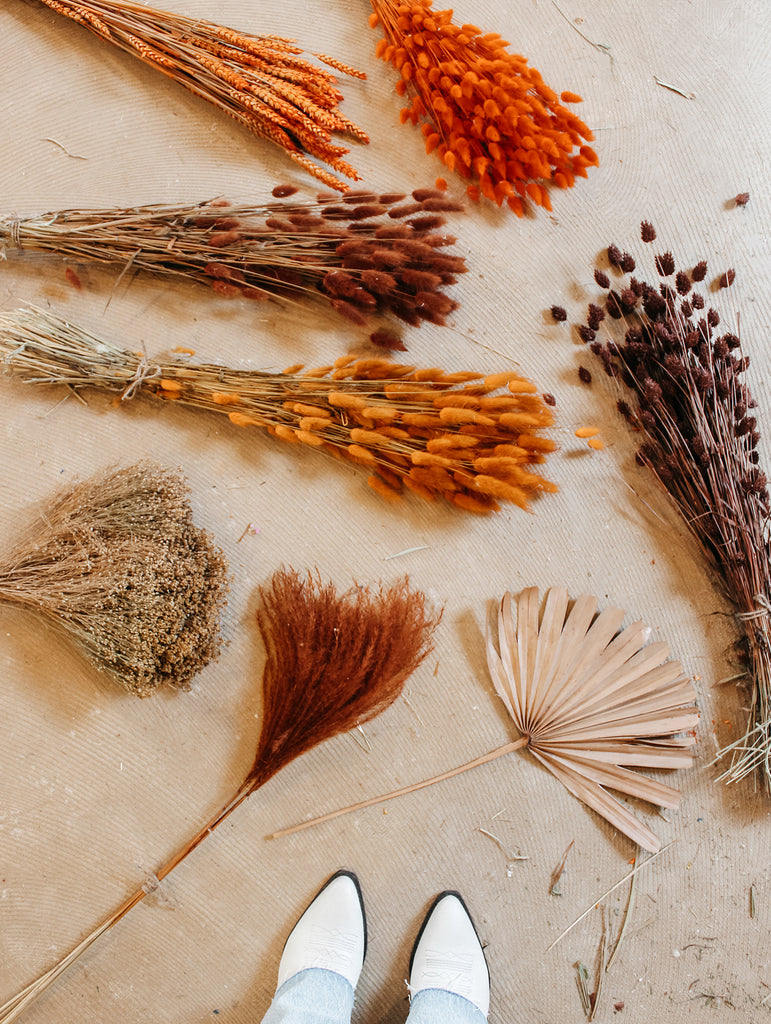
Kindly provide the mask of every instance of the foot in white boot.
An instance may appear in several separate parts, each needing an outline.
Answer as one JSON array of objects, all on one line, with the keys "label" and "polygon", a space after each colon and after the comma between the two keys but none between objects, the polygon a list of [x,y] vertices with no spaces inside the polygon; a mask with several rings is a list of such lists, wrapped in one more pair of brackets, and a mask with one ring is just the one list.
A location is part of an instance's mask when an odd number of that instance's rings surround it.
[{"label": "foot in white boot", "polygon": [[458,893],[447,891],[439,895],[426,916],[414,946],[410,963],[409,987],[411,999],[424,989],[441,989],[460,996],[474,1004],[486,1018],[489,1011],[489,974],[483,951],[474,926],[464,902]]},{"label": "foot in white boot", "polygon": [[277,988],[300,971],[310,968],[318,968],[341,974],[355,990],[362,968],[366,947],[366,918],[359,884],[355,875],[347,871],[339,871],[329,879],[300,918],[286,941],[279,967]]}]

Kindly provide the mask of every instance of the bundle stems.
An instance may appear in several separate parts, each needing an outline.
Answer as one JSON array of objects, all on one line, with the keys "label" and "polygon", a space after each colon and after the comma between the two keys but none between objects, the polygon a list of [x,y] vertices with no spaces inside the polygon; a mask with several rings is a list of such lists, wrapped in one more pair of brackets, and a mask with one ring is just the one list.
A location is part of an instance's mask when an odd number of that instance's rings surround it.
[{"label": "bundle stems", "polygon": [[270,839],[276,839],[296,833],[310,827],[332,820],[340,816],[406,795],[449,779],[474,768],[490,762],[502,756],[520,749],[528,743],[528,737],[520,737],[519,739],[497,748],[464,764],[422,781],[379,796],[373,797],[274,832],[266,837]]},{"label": "bundle stems", "polygon": [[[349,149],[332,141],[334,132],[350,136],[363,143],[370,141],[364,131],[339,112],[338,105],[342,98],[333,75],[300,56],[303,51],[292,40],[270,35],[261,37],[202,20],[120,0],[42,0],[48,7],[80,24],[100,38],[127,52],[211,103],[257,135],[283,148],[293,161],[331,188],[345,192],[348,186],[339,176],[358,179],[357,171],[342,158]],[[359,79],[367,75],[325,54],[314,54],[317,60],[342,73]]]},{"label": "bundle stems", "polygon": [[[62,959],[57,964],[31,983],[0,1007],[0,1024],[10,1024],[86,951],[103,934],[116,924],[152,890],[143,885],[130,896]],[[227,818],[254,790],[251,780],[247,779],[233,797],[227,801],[197,833],[189,840],[160,868],[153,874],[159,883]]]}]

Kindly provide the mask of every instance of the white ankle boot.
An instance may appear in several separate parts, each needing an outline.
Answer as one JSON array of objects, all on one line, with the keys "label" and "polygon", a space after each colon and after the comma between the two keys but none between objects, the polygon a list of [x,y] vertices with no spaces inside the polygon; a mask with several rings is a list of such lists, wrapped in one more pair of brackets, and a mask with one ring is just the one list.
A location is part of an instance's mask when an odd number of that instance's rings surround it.
[{"label": "white ankle boot", "polygon": [[472,921],[459,893],[447,891],[439,895],[426,916],[414,946],[410,963],[409,991],[411,999],[424,989],[443,989],[471,1001],[487,1017],[489,1010],[489,974],[483,951]]},{"label": "white ankle boot", "polygon": [[303,913],[286,941],[279,967],[277,988],[300,971],[310,968],[320,968],[340,974],[355,988],[362,968],[366,947],[366,922],[363,902],[358,881],[352,872],[340,871],[332,876]]}]

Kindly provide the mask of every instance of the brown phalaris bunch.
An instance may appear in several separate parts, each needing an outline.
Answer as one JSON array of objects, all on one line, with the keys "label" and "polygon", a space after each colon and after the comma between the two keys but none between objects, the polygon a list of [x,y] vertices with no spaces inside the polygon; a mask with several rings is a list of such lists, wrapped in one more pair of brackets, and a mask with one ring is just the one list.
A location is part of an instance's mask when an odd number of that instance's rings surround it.
[{"label": "brown phalaris bunch", "polygon": [[446,251],[456,240],[444,232],[444,213],[463,209],[437,189],[417,189],[412,194],[353,191],[345,196],[321,195],[310,201],[292,198],[294,187],[278,185],[272,192],[276,200],[257,205],[216,200],[199,203],[90,210],[62,210],[22,219],[10,215],[0,219],[0,240],[9,256],[29,250],[54,253],[71,261],[97,263],[123,271],[130,269],[195,280],[209,285],[221,295],[263,300],[275,296],[293,299],[320,298],[348,320],[363,327],[375,314],[392,315],[413,326],[425,320],[441,325],[458,304],[441,290],[467,270],[464,258]]},{"label": "brown phalaris bunch", "polygon": [[[143,61],[202,98],[208,100],[257,135],[283,148],[291,159],[328,186],[343,192],[349,187],[339,176],[359,180],[359,174],[343,158],[350,149],[333,141],[333,134],[346,135],[366,144],[369,140],[365,132],[338,111],[342,97],[333,74],[301,56],[303,51],[293,40],[272,36],[256,36],[202,20],[119,0],[42,0],[49,8],[83,25],[94,34]],[[322,54],[313,54],[319,61],[344,74],[363,80],[367,75],[335,59]]]},{"label": "brown phalaris bunch", "polygon": [[[606,372],[628,387],[632,401],[619,400],[618,409],[641,437],[637,460],[650,468],[665,488],[724,585],[746,633],[752,680],[752,708],[744,737],[729,749],[734,757],[725,777],[733,781],[757,769],[771,790],[771,555],[767,531],[771,508],[767,477],[760,464],[758,421],[753,411],[757,404],[744,378],[749,363],[737,334],[721,325],[720,313],[707,302],[699,287],[708,274],[707,261],[701,260],[689,267],[678,267],[671,251],[658,252],[653,259],[657,277],[651,282],[635,278],[636,260],[613,244],[607,250],[607,267],[597,268],[594,276],[605,297],[589,305],[586,322],[578,328],[580,337],[601,360]],[[729,287],[736,277],[732,268],[716,276],[716,287]],[[640,227],[643,243],[656,241],[655,228],[645,220]],[[598,333],[607,328],[610,340],[601,341]]]},{"label": "brown phalaris bunch", "polygon": [[81,329],[40,310],[26,309],[0,317],[0,354],[9,373],[35,384],[65,383],[73,387],[96,386],[128,397],[147,391],[160,399],[223,414],[236,426],[263,428],[278,439],[324,452],[371,471],[368,482],[383,497],[396,499],[404,488],[429,501],[442,497],[463,510],[483,513],[498,509],[500,499],[527,508],[532,497],[543,491],[555,491],[557,487],[532,470],[556,444],[538,432],[553,422],[553,415],[534,385],[511,371],[484,377],[476,372],[446,373],[436,368],[418,369],[381,359],[342,358],[332,365],[310,370],[295,366],[283,373],[235,370],[220,366],[154,362],[96,338]]},{"label": "brown phalaris bunch", "polygon": [[573,187],[576,177],[586,177],[586,168],[599,164],[595,151],[585,143],[594,139],[589,127],[563,104],[580,103],[581,97],[567,91],[558,96],[522,56],[508,52],[508,44],[496,33],[483,34],[474,24],[455,25],[451,10],[432,11],[432,0],[371,0],[373,11],[369,24],[381,27],[385,37],[378,43],[376,55],[394,64],[401,76],[396,87],[398,94],[411,97],[411,103],[401,111],[402,121],[421,122],[428,152],[436,151],[446,166],[472,182],[467,191],[473,200],[483,196],[500,206],[505,202],[520,217],[528,201],[551,210],[547,184],[563,188]]}]

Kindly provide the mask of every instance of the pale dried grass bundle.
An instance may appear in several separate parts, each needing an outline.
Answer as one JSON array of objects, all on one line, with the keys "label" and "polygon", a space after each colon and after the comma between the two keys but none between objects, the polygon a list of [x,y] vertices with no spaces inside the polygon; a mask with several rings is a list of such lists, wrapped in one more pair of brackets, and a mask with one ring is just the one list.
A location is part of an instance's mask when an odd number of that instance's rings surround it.
[{"label": "pale dried grass bundle", "polygon": [[[346,135],[366,144],[369,140],[365,132],[339,112],[339,104],[343,97],[331,72],[310,62],[293,40],[270,35],[256,36],[217,24],[121,0],[42,0],[48,7],[86,27],[90,32],[136,57],[214,105],[256,134],[283,148],[293,161],[330,187],[344,192],[348,186],[338,175],[358,180],[359,175],[343,158],[350,149],[333,141],[333,134]],[[322,54],[312,54],[318,61],[348,76],[363,79],[367,76],[342,62]]]},{"label": "pale dried grass bundle", "polygon": [[528,588],[518,596],[515,618],[511,594],[504,595],[498,615],[499,652],[488,634],[487,659],[494,686],[520,733],[520,738],[457,768],[399,790],[361,802],[274,833],[271,839],[290,834],[349,812],[430,786],[525,746],[573,794],[644,849],[655,852],[660,849],[660,839],[623,804],[610,794],[609,789],[664,808],[677,808],[680,792],[633,770],[637,768],[674,769],[690,767],[699,714],[694,704],[695,692],[679,662],[668,660],[669,648],[665,642],[647,643],[651,630],[639,621],[622,629],[624,611],[610,607],[597,614],[597,598],[583,594],[570,603],[565,588],[549,589],[542,609],[537,588]]},{"label": "pale dried grass bundle", "polygon": [[462,210],[462,206],[435,189],[416,189],[410,196],[357,191],[344,196],[319,195],[315,200],[287,198],[298,190],[290,186],[277,186],[273,195],[287,202],[233,203],[220,199],[194,203],[91,210],[62,210],[20,219],[15,216],[0,217],[0,241],[9,257],[29,251],[49,253],[83,264],[95,263],[120,272],[142,271],[169,278],[193,280],[213,288],[219,295],[263,301],[272,297],[297,300],[320,299],[354,324],[365,326],[374,315],[391,315],[415,327],[425,320],[441,325],[458,304],[442,291],[467,269],[464,258],[447,250],[456,239],[442,231],[445,213]]},{"label": "pale dried grass bundle", "polygon": [[553,422],[553,414],[533,384],[511,371],[485,377],[475,372],[446,373],[436,368],[418,369],[385,360],[342,357],[334,365],[303,371],[297,367],[284,373],[235,370],[222,366],[149,361],[142,355],[123,350],[41,310],[30,308],[0,316],[0,355],[8,372],[32,384],[67,384],[75,388],[93,386],[130,398],[143,391],[163,400],[221,414],[239,427],[260,427],[281,440],[307,447],[369,470],[368,484],[386,499],[397,499],[404,488],[429,502],[441,496],[463,510],[484,513],[498,509],[500,499],[527,509],[533,496],[558,488],[531,469],[557,446],[539,431]]},{"label": "pale dried grass bundle", "polygon": [[146,461],[97,474],[62,491],[36,517],[27,534],[0,562],[0,602],[33,611],[64,634],[83,652],[90,662],[130,692],[145,698],[165,683],[187,690],[195,673],[218,656],[221,645],[219,620],[228,587],[226,561],[207,533],[194,525],[186,483],[179,474]]},{"label": "pale dried grass bundle", "polygon": [[[257,620],[265,645],[267,658],[263,678],[263,713],[261,730],[253,764],[234,796],[154,875],[160,882],[207,838],[238,806],[292,760],[327,739],[353,729],[385,710],[400,694],[406,680],[433,648],[433,635],[442,614],[430,608],[422,592],[412,589],[406,578],[388,586],[356,586],[342,595],[315,575],[301,576],[294,571],[281,569],[261,591]],[[9,1024],[106,931],[143,900],[149,890],[141,887],[55,966],[0,1007],[0,1024]]]},{"label": "pale dried grass bundle", "polygon": [[[617,406],[639,437],[638,461],[653,471],[701,547],[734,607],[746,638],[751,681],[750,710],[744,735],[720,753],[732,759],[722,778],[731,783],[756,772],[767,790],[771,790],[771,564],[768,529],[771,512],[767,477],[760,464],[757,403],[745,379],[750,357],[743,354],[738,333],[721,325],[721,317],[698,288],[709,272],[706,259],[679,270],[671,251],[659,252],[653,259],[659,280],[652,283],[631,276],[636,269],[634,257],[613,245],[607,249],[608,269],[596,268],[595,281],[606,292],[602,301],[590,304],[586,323],[578,328],[581,337],[602,362],[607,373],[625,385],[634,408],[623,398]],[[735,271],[730,269],[717,274],[713,285],[723,289],[734,283]],[[657,232],[649,222],[641,223],[642,242],[653,243]],[[601,328],[610,328],[604,341],[597,336]]]}]

